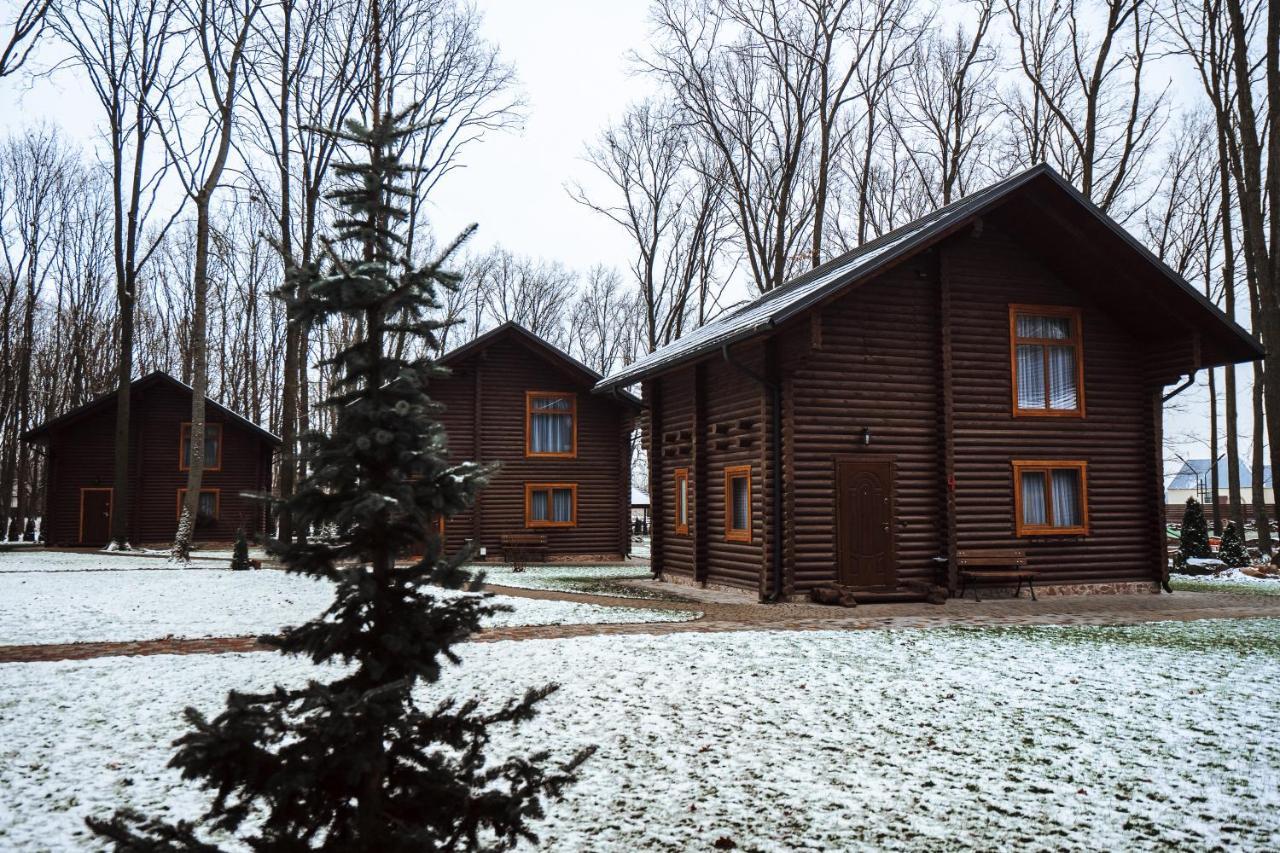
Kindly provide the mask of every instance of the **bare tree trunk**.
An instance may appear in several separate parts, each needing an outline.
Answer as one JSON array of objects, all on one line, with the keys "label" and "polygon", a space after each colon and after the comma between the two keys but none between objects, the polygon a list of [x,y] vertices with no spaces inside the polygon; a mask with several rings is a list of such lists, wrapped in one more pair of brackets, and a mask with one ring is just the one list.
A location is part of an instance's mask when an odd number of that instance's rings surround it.
[{"label": "bare tree trunk", "polygon": [[1210,415],[1210,466],[1211,512],[1212,530],[1214,534],[1220,536],[1222,531],[1219,495],[1220,485],[1219,462],[1219,434],[1217,392],[1216,381],[1216,369],[1211,368],[1208,372],[1208,384]]}]

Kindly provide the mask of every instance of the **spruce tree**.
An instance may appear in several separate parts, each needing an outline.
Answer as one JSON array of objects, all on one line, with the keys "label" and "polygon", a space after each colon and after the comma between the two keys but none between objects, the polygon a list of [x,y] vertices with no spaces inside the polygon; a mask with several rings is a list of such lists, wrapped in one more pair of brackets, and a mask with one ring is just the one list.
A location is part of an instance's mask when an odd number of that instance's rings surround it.
[{"label": "spruce tree", "polygon": [[1244,540],[1239,529],[1233,521],[1228,522],[1224,530],[1219,549],[1219,557],[1225,565],[1229,567],[1238,568],[1250,565],[1250,561]]},{"label": "spruce tree", "polygon": [[230,568],[233,570],[247,570],[251,568],[248,544],[245,533],[244,528],[237,528],[237,537],[234,545]]},{"label": "spruce tree", "polygon": [[127,811],[89,825],[123,850],[213,851],[209,830],[230,833],[255,851],[372,851],[501,850],[534,836],[530,823],[542,816],[542,799],[558,796],[590,749],[550,768],[548,753],[506,758],[487,755],[491,726],[525,722],[556,685],[543,686],[483,711],[476,700],[443,699],[434,688],[446,664],[459,662],[453,647],[478,629],[482,618],[498,610],[481,596],[438,589],[475,592],[480,581],[463,570],[464,552],[446,558],[439,535],[429,532],[423,558],[408,567],[395,567],[396,555],[411,553],[436,515],[452,516],[469,508],[490,471],[473,463],[449,464],[439,406],[427,396],[428,381],[446,372],[427,357],[406,360],[388,355],[391,335],[408,335],[419,352],[434,352],[440,324],[437,288],[455,288],[458,278],[441,269],[461,238],[435,262],[413,267],[394,228],[404,219],[400,181],[406,171],[395,155],[412,129],[396,119],[375,119],[371,128],[352,123],[337,138],[366,151],[368,160],[339,166],[346,182],[333,196],[345,211],[324,262],[291,272],[284,290],[290,320],[310,327],[345,322],[364,333],[329,361],[339,378],[324,404],[332,414],[333,433],[305,437],[308,476],[286,504],[299,526],[335,530],[334,538],[277,547],[287,571],[334,584],[335,600],[317,619],[263,639],[283,653],[338,667],[318,670],[309,685],[258,694],[231,692],[224,711],[211,721],[189,707],[190,731],[179,739],[171,765],[215,794],[199,822],[173,824]]},{"label": "spruce tree", "polygon": [[1207,558],[1211,556],[1207,525],[1202,506],[1193,496],[1187,499],[1184,513],[1180,538],[1180,554],[1184,561],[1193,558]]}]

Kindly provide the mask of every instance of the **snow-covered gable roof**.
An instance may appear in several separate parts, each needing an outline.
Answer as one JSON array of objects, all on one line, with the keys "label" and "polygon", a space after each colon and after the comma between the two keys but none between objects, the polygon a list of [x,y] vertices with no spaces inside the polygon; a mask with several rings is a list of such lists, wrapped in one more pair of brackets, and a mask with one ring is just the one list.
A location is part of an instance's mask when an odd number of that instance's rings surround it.
[{"label": "snow-covered gable roof", "polygon": [[[1206,458],[1186,460],[1170,482],[1167,488],[1178,490],[1193,490],[1199,488],[1202,482],[1207,485],[1210,478],[1210,460]],[[1240,484],[1242,488],[1252,488],[1252,479],[1251,470],[1245,462],[1241,461],[1239,465]],[[1226,489],[1229,469],[1225,457],[1218,461],[1218,473],[1221,488]],[[1271,488],[1271,467],[1264,467],[1263,487]]]},{"label": "snow-covered gable roof", "polygon": [[1152,255],[1117,224],[1078,193],[1072,185],[1046,164],[1040,164],[937,210],[811,270],[734,311],[728,313],[609,375],[596,386],[597,392],[625,387],[683,363],[755,336],[801,314],[846,287],[951,234],[999,204],[1013,192],[1037,179],[1046,178],[1107,226],[1196,303],[1229,328],[1237,346],[1258,358],[1263,354],[1260,345],[1184,279]]}]

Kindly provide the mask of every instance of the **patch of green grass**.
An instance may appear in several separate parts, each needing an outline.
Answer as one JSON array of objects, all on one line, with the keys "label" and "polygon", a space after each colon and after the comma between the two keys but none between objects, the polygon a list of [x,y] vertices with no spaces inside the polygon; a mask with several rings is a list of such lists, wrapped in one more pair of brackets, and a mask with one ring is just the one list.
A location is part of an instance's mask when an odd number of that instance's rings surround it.
[{"label": "patch of green grass", "polygon": [[1265,596],[1275,596],[1280,595],[1280,582],[1275,582],[1273,586],[1265,583],[1252,583],[1204,578],[1177,577],[1171,579],[1170,586],[1176,591],[1211,592]]},{"label": "patch of green grass", "polygon": [[943,629],[967,632],[979,632],[1062,646],[1077,646],[1095,648],[1102,646],[1122,646],[1202,653],[1216,653],[1231,652],[1242,656],[1261,655],[1280,658],[1280,618],[1200,620],[1188,622],[1160,622],[1134,626],[1023,626]]}]

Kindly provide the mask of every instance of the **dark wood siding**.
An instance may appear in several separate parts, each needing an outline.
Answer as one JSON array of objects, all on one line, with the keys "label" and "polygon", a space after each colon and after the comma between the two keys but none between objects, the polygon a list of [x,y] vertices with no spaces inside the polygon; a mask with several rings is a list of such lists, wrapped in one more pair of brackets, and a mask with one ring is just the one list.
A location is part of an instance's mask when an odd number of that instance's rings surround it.
[{"label": "dark wood siding", "polygon": [[[498,555],[503,534],[530,532],[546,535],[551,554],[618,556],[630,550],[627,525],[630,490],[628,433],[633,415],[629,407],[610,398],[592,394],[590,379],[549,360],[512,337],[502,337],[451,366],[453,376],[432,381],[431,396],[446,407],[443,418],[449,437],[450,459],[498,463],[501,468],[481,494],[476,508],[447,522],[446,547],[456,550],[469,538],[486,549],[490,558]],[[530,459],[525,456],[525,396],[527,391],[565,392],[577,395],[577,454],[575,458]],[[577,523],[575,527],[527,529],[525,525],[525,483],[577,483]]]},{"label": "dark wood siding", "polygon": [[[135,544],[169,542],[176,533],[178,490],[186,487],[187,473],[179,468],[181,424],[190,420],[191,394],[166,383],[155,383],[134,392],[131,408],[130,540]],[[49,447],[52,456],[44,533],[48,544],[73,546],[79,544],[80,489],[113,486],[115,407],[112,403],[51,432]],[[230,541],[241,526],[254,537],[264,532],[265,506],[244,494],[270,491],[272,445],[241,423],[210,410],[207,422],[223,424],[222,470],[204,472],[201,489],[217,489],[219,494],[218,522],[196,529],[197,541]]]}]

